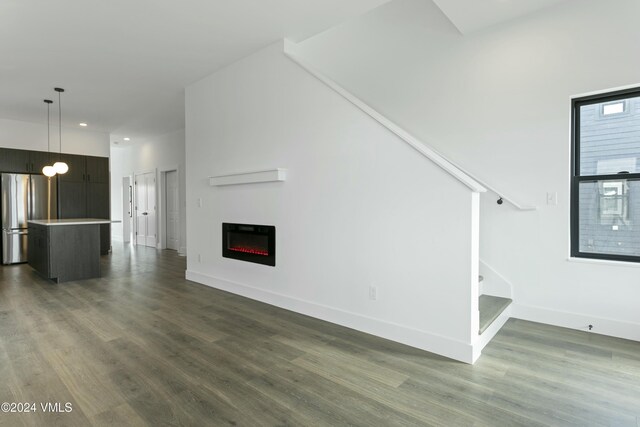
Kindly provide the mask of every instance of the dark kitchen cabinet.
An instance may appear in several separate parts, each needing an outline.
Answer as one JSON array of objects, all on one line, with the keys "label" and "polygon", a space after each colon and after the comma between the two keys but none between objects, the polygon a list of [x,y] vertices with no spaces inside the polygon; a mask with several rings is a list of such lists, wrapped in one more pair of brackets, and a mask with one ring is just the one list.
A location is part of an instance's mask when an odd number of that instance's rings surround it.
[{"label": "dark kitchen cabinet", "polygon": [[59,182],[86,182],[86,160],[85,156],[70,154],[65,154],[63,153],[56,158],[56,162],[58,158],[66,163],[70,167],[67,173],[58,176]]},{"label": "dark kitchen cabinet", "polygon": [[21,173],[42,174],[42,169],[48,165],[52,165],[56,162],[60,155],[56,153],[52,153],[40,151],[33,151],[14,149],[0,148],[0,172]]},{"label": "dark kitchen cabinet", "polygon": [[109,183],[109,159],[100,157],[86,156],[86,166],[87,182],[92,183]]},{"label": "dark kitchen cabinet", "polygon": [[29,264],[36,270],[45,273],[47,278],[50,270],[50,254],[48,242],[47,229],[45,226],[36,224],[29,224],[28,243],[28,247],[29,249],[27,255]]},{"label": "dark kitchen cabinet", "polygon": [[53,165],[57,159],[57,155],[55,153],[51,153],[38,151],[29,151],[29,161],[30,173],[38,174],[42,174],[42,170],[45,166],[49,165]]},{"label": "dark kitchen cabinet", "polygon": [[29,240],[28,263],[41,275],[58,283],[100,277],[100,260],[98,254],[100,242],[99,226],[95,224],[80,224],[47,226],[29,223]]},{"label": "dark kitchen cabinet", "polygon": [[76,182],[64,181],[59,178],[58,185],[58,216],[60,219],[81,218],[87,218],[87,187],[85,182]]},{"label": "dark kitchen cabinet", "polygon": [[[95,218],[106,219],[110,217],[109,183],[88,182],[86,187],[87,189],[87,218]],[[101,253],[106,254],[110,249],[110,224],[100,224],[101,246]]]},{"label": "dark kitchen cabinet", "polygon": [[[110,186],[109,163],[109,158],[86,156],[87,203],[87,217],[94,218],[110,218]],[[104,224],[100,226],[101,244],[101,253],[106,254],[110,249],[110,224]]]},{"label": "dark kitchen cabinet", "polygon": [[25,150],[2,148],[0,151],[0,172],[23,173],[29,173],[31,168],[29,155],[29,151]]},{"label": "dark kitchen cabinet", "polygon": [[[70,218],[95,218],[106,219],[110,218],[109,158],[63,154],[61,159],[69,165],[69,171],[63,175],[59,175],[58,190],[59,218],[63,219]],[[106,254],[110,249],[110,224],[101,224],[100,228],[101,244],[101,253]]]},{"label": "dark kitchen cabinet", "polygon": [[87,194],[86,198],[87,202],[87,218],[109,218],[109,183],[95,183],[91,182],[87,184]]}]

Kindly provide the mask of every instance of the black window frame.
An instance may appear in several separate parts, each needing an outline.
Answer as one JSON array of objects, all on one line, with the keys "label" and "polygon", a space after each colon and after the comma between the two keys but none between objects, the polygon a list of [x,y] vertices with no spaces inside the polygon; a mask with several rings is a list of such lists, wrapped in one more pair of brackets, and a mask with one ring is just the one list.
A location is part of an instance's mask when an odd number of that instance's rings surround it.
[{"label": "black window frame", "polygon": [[580,110],[582,106],[609,102],[636,97],[640,97],[640,87],[632,88],[572,99],[572,111],[571,134],[572,145],[571,174],[570,235],[571,257],[615,261],[619,261],[640,263],[640,256],[587,252],[580,252],[579,247],[579,186],[581,182],[587,182],[631,180],[640,180],[640,173],[633,173],[598,175],[580,175]]}]

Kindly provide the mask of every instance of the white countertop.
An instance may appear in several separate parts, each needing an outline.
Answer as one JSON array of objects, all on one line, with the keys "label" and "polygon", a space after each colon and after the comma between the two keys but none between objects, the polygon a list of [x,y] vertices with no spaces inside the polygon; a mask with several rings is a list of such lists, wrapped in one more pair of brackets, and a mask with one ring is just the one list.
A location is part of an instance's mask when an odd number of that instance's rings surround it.
[{"label": "white countertop", "polygon": [[53,226],[76,225],[80,225],[103,224],[109,224],[113,222],[113,221],[107,219],[87,218],[79,218],[75,219],[62,219],[40,220],[29,220],[28,223],[30,223],[47,226]]}]

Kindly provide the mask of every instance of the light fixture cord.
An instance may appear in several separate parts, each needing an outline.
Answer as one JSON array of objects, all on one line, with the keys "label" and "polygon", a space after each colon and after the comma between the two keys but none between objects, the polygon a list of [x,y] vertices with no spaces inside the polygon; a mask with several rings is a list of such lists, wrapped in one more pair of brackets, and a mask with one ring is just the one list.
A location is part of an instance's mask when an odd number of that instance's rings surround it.
[{"label": "light fixture cord", "polygon": [[47,114],[48,134],[48,162],[50,162],[50,103],[47,103]]},{"label": "light fixture cord", "polygon": [[58,91],[59,101],[59,155],[60,153],[59,160],[61,157],[62,138],[61,136],[61,93],[62,92]]}]

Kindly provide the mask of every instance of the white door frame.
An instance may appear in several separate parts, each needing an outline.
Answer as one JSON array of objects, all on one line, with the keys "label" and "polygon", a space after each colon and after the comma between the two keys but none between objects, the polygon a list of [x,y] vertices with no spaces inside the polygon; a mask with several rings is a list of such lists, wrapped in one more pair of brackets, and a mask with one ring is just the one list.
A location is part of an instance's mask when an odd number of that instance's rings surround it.
[{"label": "white door frame", "polygon": [[[154,169],[140,172],[135,172],[133,176],[134,180],[133,181],[133,212],[133,242],[137,247],[137,213],[136,211],[138,203],[136,199],[136,190],[135,186],[140,175],[153,174],[157,178],[157,168]],[[158,236],[158,222],[157,218],[158,212],[157,205],[158,207],[158,185],[155,185],[156,199],[156,236]],[[158,242],[156,238],[156,247],[158,247]]]},{"label": "white door frame", "polygon": [[[171,172],[175,171],[177,175],[178,187],[178,200],[181,201],[181,177],[179,165],[174,165],[161,168],[159,170],[160,175],[158,196],[158,224],[159,232],[157,235],[159,236],[158,243],[158,249],[167,249],[166,226],[166,176],[167,172]],[[181,231],[180,205],[179,204],[177,220],[178,221],[177,234],[179,244],[178,247],[178,252],[180,251]]]},{"label": "white door frame", "polygon": [[133,199],[134,195],[133,176],[127,175],[122,177],[122,217],[123,219],[122,224],[123,242],[130,243],[132,239],[131,239],[133,227],[134,200]]}]

